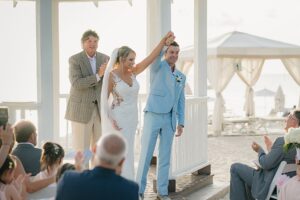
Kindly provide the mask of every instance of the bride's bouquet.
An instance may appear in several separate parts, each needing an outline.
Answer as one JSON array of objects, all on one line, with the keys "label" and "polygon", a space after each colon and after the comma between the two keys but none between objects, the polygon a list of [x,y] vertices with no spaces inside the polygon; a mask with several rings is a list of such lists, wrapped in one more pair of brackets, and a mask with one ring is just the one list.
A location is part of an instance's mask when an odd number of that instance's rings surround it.
[{"label": "bride's bouquet", "polygon": [[285,143],[283,147],[285,152],[286,152],[290,149],[294,147],[296,147],[297,152],[296,159],[299,160],[300,160],[300,128],[291,128],[287,131],[289,132],[284,136]]}]

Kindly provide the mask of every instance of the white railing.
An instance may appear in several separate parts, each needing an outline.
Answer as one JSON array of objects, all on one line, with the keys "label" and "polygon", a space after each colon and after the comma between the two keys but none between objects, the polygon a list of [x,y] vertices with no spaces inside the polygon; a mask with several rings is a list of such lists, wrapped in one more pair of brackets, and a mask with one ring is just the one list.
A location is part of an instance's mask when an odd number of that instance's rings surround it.
[{"label": "white railing", "polygon": [[39,104],[36,102],[2,102],[1,101],[0,106],[3,106],[8,107],[9,123],[11,123],[12,124],[21,119],[29,119],[34,122],[33,123],[37,124],[38,120],[38,114]]},{"label": "white railing", "polygon": [[179,137],[175,137],[173,147],[172,156],[171,173],[171,177],[177,177],[189,173],[196,171],[208,165],[207,142],[207,97],[186,97],[185,116],[185,122],[184,133]]}]

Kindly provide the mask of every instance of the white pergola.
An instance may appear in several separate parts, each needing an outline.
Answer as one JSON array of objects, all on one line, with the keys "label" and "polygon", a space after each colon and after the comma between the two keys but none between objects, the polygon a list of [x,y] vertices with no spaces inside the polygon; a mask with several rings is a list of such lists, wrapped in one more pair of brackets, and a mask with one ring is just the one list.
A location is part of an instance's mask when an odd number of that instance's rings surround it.
[{"label": "white pergola", "polygon": [[[208,56],[207,63],[208,71],[207,73],[209,81],[216,93],[216,98],[212,121],[213,125],[213,129],[216,135],[221,135],[224,109],[224,102],[222,92],[226,87],[235,73],[237,74],[246,85],[246,95],[244,108],[246,116],[255,116],[254,92],[253,87],[259,78],[265,60],[270,59],[280,59],[287,70],[296,83],[300,86],[300,46],[295,45],[273,40],[241,32],[236,31],[227,33],[208,41]],[[195,50],[192,45],[182,50],[180,58],[181,60],[181,66],[185,66],[187,62],[189,67],[193,63]]]},{"label": "white pergola", "polygon": [[[207,70],[206,65],[207,53],[207,0],[194,0],[194,62],[196,67],[194,73],[195,86],[194,97],[187,97],[186,114],[186,120],[185,133],[181,138],[174,141],[171,176],[174,177],[200,169],[208,165],[207,148]],[[99,1],[83,0],[36,0],[36,14],[37,52],[38,100],[37,104],[39,137],[39,143],[42,141],[59,141],[59,98],[61,98],[59,91],[59,41],[58,10],[60,2],[90,2],[97,6]],[[171,30],[171,6],[172,0],[147,0],[147,49],[150,50],[167,31]],[[31,0],[0,0],[1,1],[12,1],[13,7],[18,6],[18,2]],[[130,0],[127,1],[131,4],[135,4]],[[103,1],[115,1],[113,0],[100,0]],[[21,107],[28,108],[25,104]]]}]

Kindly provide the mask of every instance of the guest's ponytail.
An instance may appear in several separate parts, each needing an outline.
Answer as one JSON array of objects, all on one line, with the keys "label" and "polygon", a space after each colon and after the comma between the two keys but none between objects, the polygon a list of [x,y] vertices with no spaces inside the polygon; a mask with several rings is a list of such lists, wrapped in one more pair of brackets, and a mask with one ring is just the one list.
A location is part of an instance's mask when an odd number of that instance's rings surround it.
[{"label": "guest's ponytail", "polygon": [[48,142],[43,145],[43,151],[41,159],[41,170],[43,170],[47,169],[52,166],[58,162],[61,162],[64,156],[64,149],[59,144],[50,142]]}]

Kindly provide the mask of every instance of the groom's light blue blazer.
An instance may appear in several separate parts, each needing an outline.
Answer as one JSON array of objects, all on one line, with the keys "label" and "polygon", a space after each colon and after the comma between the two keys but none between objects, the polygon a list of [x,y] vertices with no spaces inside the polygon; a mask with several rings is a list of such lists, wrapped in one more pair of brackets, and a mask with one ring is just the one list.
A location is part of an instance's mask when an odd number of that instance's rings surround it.
[{"label": "groom's light blue blazer", "polygon": [[177,122],[179,126],[180,125],[184,126],[185,95],[184,91],[186,76],[182,73],[176,69],[172,73],[170,65],[164,60],[161,59],[164,53],[163,50],[150,68],[150,91],[149,95],[144,112],[151,112],[159,114],[167,113],[172,112],[172,128],[175,133]]}]

